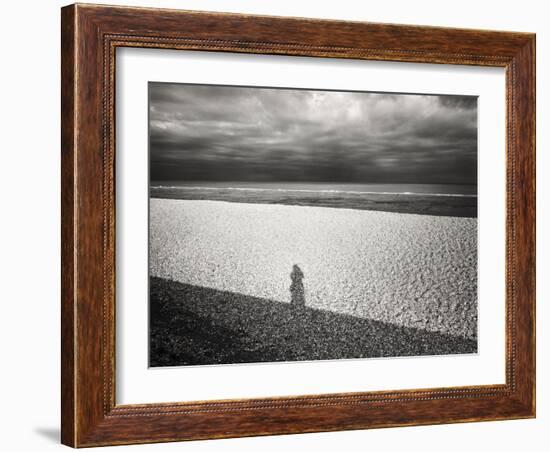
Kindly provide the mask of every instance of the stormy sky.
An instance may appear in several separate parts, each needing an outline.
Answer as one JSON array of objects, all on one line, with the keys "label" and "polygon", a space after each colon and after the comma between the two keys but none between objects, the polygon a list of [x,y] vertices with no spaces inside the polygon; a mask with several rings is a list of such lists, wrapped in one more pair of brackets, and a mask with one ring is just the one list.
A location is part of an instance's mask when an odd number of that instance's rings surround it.
[{"label": "stormy sky", "polygon": [[149,83],[150,181],[179,181],[200,182],[217,181],[375,183],[426,183],[475,184],[477,177],[477,102],[475,97],[369,93],[217,86],[158,83]]}]

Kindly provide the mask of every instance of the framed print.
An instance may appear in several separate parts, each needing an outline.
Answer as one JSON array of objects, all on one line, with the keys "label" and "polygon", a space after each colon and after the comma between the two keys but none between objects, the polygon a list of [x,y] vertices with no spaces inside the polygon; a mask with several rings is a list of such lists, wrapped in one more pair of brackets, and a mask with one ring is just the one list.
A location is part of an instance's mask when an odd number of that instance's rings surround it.
[{"label": "framed print", "polygon": [[533,34],[75,4],[62,8],[62,443],[80,447],[535,417],[535,38]]}]

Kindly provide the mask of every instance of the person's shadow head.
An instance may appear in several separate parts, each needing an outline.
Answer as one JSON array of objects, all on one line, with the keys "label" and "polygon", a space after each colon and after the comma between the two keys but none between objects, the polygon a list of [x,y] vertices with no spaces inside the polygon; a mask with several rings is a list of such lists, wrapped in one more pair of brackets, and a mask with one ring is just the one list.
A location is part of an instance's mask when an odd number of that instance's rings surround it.
[{"label": "person's shadow head", "polygon": [[302,271],[298,265],[294,264],[291,274],[290,273],[291,281],[290,291],[291,297],[291,307],[305,307],[305,294],[304,287],[303,283],[304,275]]}]

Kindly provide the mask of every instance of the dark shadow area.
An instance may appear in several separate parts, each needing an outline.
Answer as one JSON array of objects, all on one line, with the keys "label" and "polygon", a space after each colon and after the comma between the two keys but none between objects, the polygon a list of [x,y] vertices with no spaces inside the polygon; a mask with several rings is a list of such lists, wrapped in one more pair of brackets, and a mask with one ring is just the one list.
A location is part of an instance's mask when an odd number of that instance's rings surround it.
[{"label": "dark shadow area", "polygon": [[301,295],[295,295],[301,305],[299,309],[293,307],[294,302],[285,303],[185,284],[155,277],[150,277],[150,341],[149,358],[151,367],[264,362],[317,360],[474,353],[478,350],[476,341],[413,328],[408,328],[382,322],[306,307],[301,278],[297,275],[302,287]]},{"label": "dark shadow area", "polygon": [[39,427],[34,429],[34,432],[40,436],[41,436],[51,441],[59,444],[61,440],[60,435],[60,429],[55,427]]}]

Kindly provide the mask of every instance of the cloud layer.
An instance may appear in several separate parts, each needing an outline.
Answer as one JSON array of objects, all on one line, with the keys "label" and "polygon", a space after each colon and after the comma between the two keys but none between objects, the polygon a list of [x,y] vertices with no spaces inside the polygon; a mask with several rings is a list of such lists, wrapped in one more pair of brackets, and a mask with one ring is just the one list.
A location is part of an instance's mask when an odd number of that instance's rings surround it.
[{"label": "cloud layer", "polygon": [[154,83],[149,83],[150,168],[152,181],[273,181],[395,183],[434,183],[475,184],[477,176],[477,103],[476,97],[387,94],[281,89]]}]

